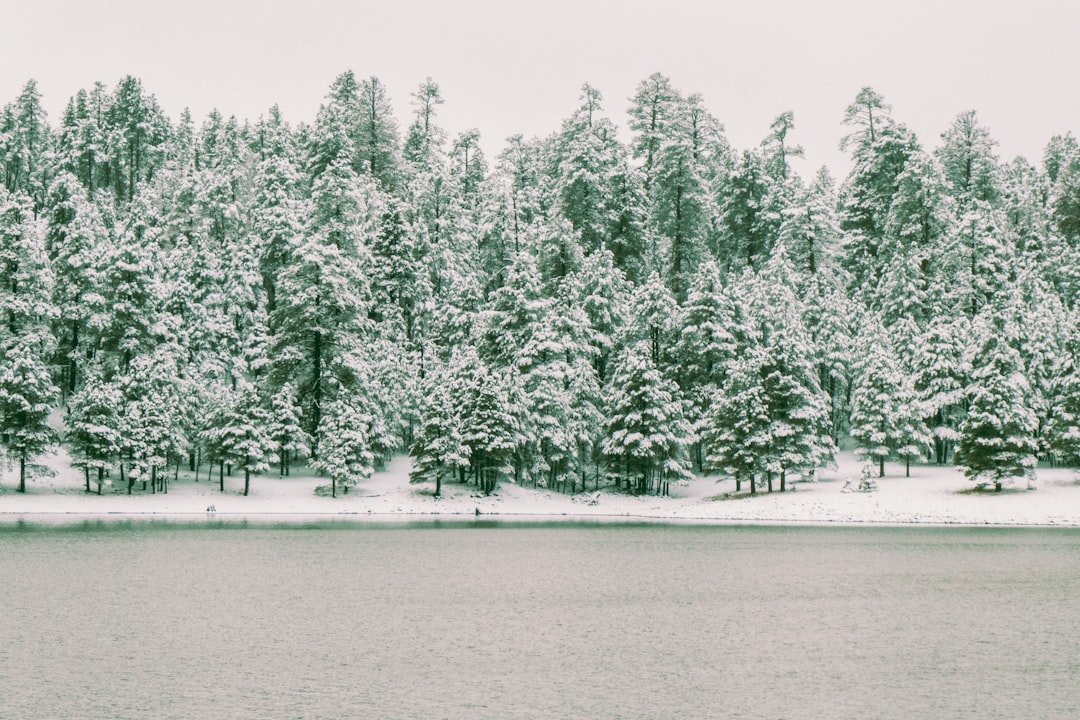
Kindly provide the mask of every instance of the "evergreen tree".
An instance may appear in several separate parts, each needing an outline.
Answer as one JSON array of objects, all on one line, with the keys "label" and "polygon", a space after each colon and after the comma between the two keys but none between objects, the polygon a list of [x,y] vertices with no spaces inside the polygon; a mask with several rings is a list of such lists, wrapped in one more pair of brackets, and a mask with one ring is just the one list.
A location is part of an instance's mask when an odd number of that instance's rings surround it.
[{"label": "evergreen tree", "polygon": [[469,450],[469,459],[479,487],[486,494],[493,492],[499,479],[514,472],[513,460],[522,438],[520,420],[510,409],[510,382],[507,374],[482,369],[476,383],[476,390],[465,409],[461,440]]},{"label": "evergreen tree", "polygon": [[19,462],[19,481],[18,492],[25,493],[28,470],[32,469],[32,461],[55,443],[56,435],[48,423],[48,417],[59,390],[53,385],[39,348],[28,342],[19,342],[5,347],[0,366],[0,426],[3,430],[0,439],[8,457]]},{"label": "evergreen tree", "polygon": [[901,372],[897,360],[880,324],[876,320],[870,322],[862,333],[863,357],[856,367],[856,378],[853,391],[851,421],[851,436],[856,443],[860,454],[878,463],[879,477],[884,477],[884,465],[886,457],[901,456],[909,459],[920,454],[918,444],[929,445],[929,436],[921,424],[911,388]]},{"label": "evergreen tree", "polygon": [[430,374],[425,395],[426,400],[421,415],[420,430],[410,451],[414,459],[413,469],[410,474],[410,482],[435,482],[434,497],[441,497],[443,477],[469,466],[469,449],[463,440],[461,418],[458,412],[459,404],[464,398],[455,397],[451,390],[453,381],[447,370]]},{"label": "evergreen tree", "polygon": [[[687,301],[683,309],[682,324],[675,352],[680,386],[688,402],[688,418],[695,432],[695,437],[700,439],[708,422],[709,409],[719,389],[725,385],[726,364],[736,354],[737,340],[731,329],[735,322],[734,304],[726,292],[721,281],[719,268],[715,262],[709,261],[700,266],[693,280]],[[695,462],[699,468],[703,465],[700,441],[695,446]]]},{"label": "evergreen tree", "polygon": [[37,208],[42,205],[47,184],[46,173],[46,154],[49,144],[49,129],[41,95],[35,80],[29,80],[14,103],[6,106],[0,114],[0,176],[7,191],[13,193],[20,191],[31,197]]},{"label": "evergreen tree", "polygon": [[295,390],[291,383],[285,382],[271,398],[269,422],[267,432],[276,449],[276,454],[280,463],[280,476],[289,476],[291,458],[303,459],[311,454],[311,437],[303,428],[303,412],[296,396]]},{"label": "evergreen tree", "polygon": [[388,192],[394,192],[398,183],[398,172],[399,141],[397,125],[385,87],[377,77],[372,76],[360,83],[359,94],[356,158],[361,163],[358,172],[368,174],[377,181],[379,187]]},{"label": "evergreen tree", "polygon": [[86,381],[82,388],[70,398],[66,413],[67,431],[64,438],[71,450],[75,466],[84,468],[86,491],[90,492],[91,472],[96,471],[97,491],[101,493],[104,473],[111,467],[120,450],[122,421],[119,411],[123,403],[123,395],[115,382],[106,381],[99,367],[88,373]]},{"label": "evergreen tree", "polygon": [[762,376],[767,359],[764,349],[759,342],[743,349],[742,353],[729,359],[726,368],[728,383],[723,390],[718,390],[711,405],[708,425],[704,428],[703,437],[708,465],[735,478],[737,491],[741,490],[742,481],[749,480],[751,494],[756,494],[757,488],[756,478],[766,472],[766,457],[772,441],[769,409]]},{"label": "evergreen tree", "polygon": [[45,235],[45,250],[51,262],[54,280],[53,300],[59,315],[59,328],[57,334],[61,353],[67,364],[66,391],[70,393],[77,389],[79,356],[85,352],[82,346],[89,331],[88,322],[92,314],[104,311],[96,260],[109,238],[98,208],[90,201],[78,180],[72,174],[62,173],[54,182],[50,190],[47,205],[49,209]]},{"label": "evergreen tree", "polygon": [[1024,375],[1020,356],[1007,340],[1017,332],[999,312],[980,317],[976,327],[977,347],[973,357],[971,383],[968,389],[969,412],[961,427],[955,462],[965,468],[965,475],[978,484],[992,484],[999,492],[1004,484],[1020,477],[1027,478],[1029,487],[1034,478],[1038,447],[1035,435],[1038,423],[1028,403],[1029,383]]},{"label": "evergreen tree", "polygon": [[965,357],[965,339],[970,327],[965,319],[936,318],[922,335],[917,338],[912,358],[914,389],[933,438],[937,464],[948,462],[949,453],[960,439],[959,430],[964,417],[967,404],[965,389],[970,381],[971,367]]},{"label": "evergreen tree", "polygon": [[244,472],[244,497],[249,495],[251,473],[260,474],[270,469],[270,462],[276,462],[278,458],[273,451],[277,444],[271,434],[272,420],[270,413],[263,407],[255,387],[247,383],[241,383],[234,401],[223,418],[219,431],[221,458],[234,464]]},{"label": "evergreen tree", "polygon": [[373,471],[374,456],[369,445],[370,418],[366,418],[344,397],[339,396],[329,403],[318,430],[318,458],[311,463],[313,468],[331,478],[331,496],[337,498],[337,489],[340,485],[347,492],[349,487],[355,486],[360,479],[370,477]]},{"label": "evergreen tree", "polygon": [[663,377],[652,358],[652,347],[646,341],[627,348],[613,375],[607,425],[607,436],[602,447],[611,467],[625,477],[629,488],[633,479],[634,492],[668,494],[671,480],[684,480],[690,476],[685,457],[685,447],[690,443],[693,430],[683,416],[681,395],[675,383]]}]

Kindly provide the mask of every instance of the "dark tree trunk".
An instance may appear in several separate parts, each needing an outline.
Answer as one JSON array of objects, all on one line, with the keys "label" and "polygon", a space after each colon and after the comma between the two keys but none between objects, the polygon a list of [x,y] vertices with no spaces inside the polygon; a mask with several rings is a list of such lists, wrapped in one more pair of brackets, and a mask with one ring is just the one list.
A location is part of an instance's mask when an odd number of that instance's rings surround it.
[{"label": "dark tree trunk", "polygon": [[78,346],[80,323],[74,322],[72,326],[72,341],[69,359],[69,368],[68,389],[69,393],[74,393],[77,386],[77,365],[76,350]]},{"label": "dark tree trunk", "polygon": [[85,490],[86,493],[90,493],[90,475],[88,466],[84,466]]},{"label": "dark tree trunk", "polygon": [[905,477],[910,477],[910,458],[905,458]]},{"label": "dark tree trunk", "polygon": [[223,461],[219,463],[219,491],[224,493],[224,463]]},{"label": "dark tree trunk", "polygon": [[249,495],[250,479],[250,473],[249,469],[245,466],[245,476],[244,495],[245,497]]},{"label": "dark tree trunk", "polygon": [[879,479],[884,477],[884,455],[879,456]]},{"label": "dark tree trunk", "polygon": [[[312,438],[317,438],[319,425],[321,421],[321,411],[322,389],[321,377],[322,355],[322,334],[316,330],[314,334],[313,355],[313,363],[314,375],[312,393],[313,400],[312,411],[312,427],[310,433]],[[312,457],[316,455],[317,442],[312,442]]]},{"label": "dark tree trunk", "polygon": [[781,471],[780,480],[780,492],[782,493],[786,491],[786,469]]},{"label": "dark tree trunk", "polygon": [[767,472],[767,489],[768,493],[773,493],[773,477],[771,472]]},{"label": "dark tree trunk", "polygon": [[25,479],[26,477],[26,469],[25,471],[26,462],[25,453],[20,456],[20,471],[18,493],[26,493]]},{"label": "dark tree trunk", "polygon": [[99,496],[102,494],[103,476],[103,468],[99,467],[98,469],[97,488],[97,493]]}]

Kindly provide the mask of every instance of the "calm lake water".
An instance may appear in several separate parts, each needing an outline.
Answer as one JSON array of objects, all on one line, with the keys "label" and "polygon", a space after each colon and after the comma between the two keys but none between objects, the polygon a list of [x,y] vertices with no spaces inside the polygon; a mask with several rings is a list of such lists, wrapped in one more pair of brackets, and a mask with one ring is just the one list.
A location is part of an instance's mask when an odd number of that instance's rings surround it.
[{"label": "calm lake water", "polygon": [[95,522],[70,527],[0,526],[0,718],[604,718],[1080,718],[1080,532],[1070,530],[736,527],[649,525],[326,525],[297,527]]}]

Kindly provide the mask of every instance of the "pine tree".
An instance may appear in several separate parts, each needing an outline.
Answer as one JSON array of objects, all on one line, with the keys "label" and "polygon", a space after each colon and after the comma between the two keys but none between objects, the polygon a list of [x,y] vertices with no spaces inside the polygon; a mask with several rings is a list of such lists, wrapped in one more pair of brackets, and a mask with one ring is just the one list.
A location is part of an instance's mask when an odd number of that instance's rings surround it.
[{"label": "pine tree", "polygon": [[303,428],[303,412],[298,402],[293,385],[286,381],[271,398],[270,416],[267,431],[276,448],[276,453],[280,463],[280,476],[289,476],[290,458],[302,459],[308,457],[311,451],[311,437]]},{"label": "pine tree", "polygon": [[455,397],[452,391],[452,378],[447,370],[431,373],[425,396],[426,400],[421,415],[420,429],[410,452],[415,461],[410,476],[410,482],[435,482],[434,497],[440,497],[442,492],[442,480],[445,475],[451,475],[469,465],[469,449],[465,444],[462,434],[461,418],[458,412],[459,403],[465,398]]},{"label": "pine tree", "polygon": [[616,171],[620,158],[620,147],[617,142],[616,129],[609,119],[600,117],[602,96],[598,90],[586,84],[582,87],[581,105],[564,124],[557,142],[559,196],[561,212],[581,238],[581,246],[587,254],[607,246],[612,222],[612,177]]},{"label": "pine tree", "polygon": [[635,492],[668,494],[671,480],[682,480],[690,477],[684,450],[692,438],[692,429],[683,416],[681,394],[675,383],[663,377],[652,358],[653,352],[649,343],[645,342],[628,347],[612,378],[606,438],[602,446],[610,466],[625,477],[629,488],[632,479]]},{"label": "pine tree", "polygon": [[318,458],[312,462],[312,467],[331,478],[331,496],[337,498],[337,489],[340,485],[347,492],[349,487],[355,486],[359,479],[370,477],[373,471],[374,458],[369,442],[370,419],[363,416],[346,398],[339,396],[329,403],[318,430]]},{"label": "pine tree", "polygon": [[476,391],[465,408],[462,431],[462,441],[469,449],[470,463],[480,488],[486,494],[493,492],[499,479],[514,472],[514,456],[522,441],[521,422],[510,406],[511,381],[508,372],[494,372],[484,369],[477,378]]},{"label": "pine tree", "polygon": [[75,467],[83,467],[86,483],[86,491],[90,492],[91,472],[96,471],[97,490],[100,496],[105,471],[109,469],[120,452],[122,422],[119,410],[123,403],[123,396],[117,384],[106,380],[100,368],[95,368],[88,372],[84,386],[70,398],[66,412],[67,431],[64,438],[71,450]]},{"label": "pine tree", "polygon": [[760,154],[753,151],[744,151],[741,157],[733,163],[725,179],[719,207],[719,233],[714,253],[727,269],[742,267],[760,267],[771,251],[771,240],[769,224],[764,208],[770,189],[770,180],[766,172]]},{"label": "pine tree", "polygon": [[398,172],[399,139],[397,126],[385,87],[377,77],[373,76],[360,82],[359,95],[356,158],[361,164],[357,172],[366,173],[376,180],[380,188],[388,192],[394,192],[399,181]]},{"label": "pine tree", "polygon": [[39,208],[43,202],[46,184],[44,173],[46,169],[46,154],[49,144],[49,129],[41,95],[35,80],[29,80],[14,103],[5,107],[0,115],[0,176],[7,191],[13,193],[20,191],[25,192]]},{"label": "pine tree", "polygon": [[[677,358],[678,378],[681,389],[688,402],[687,416],[694,429],[696,438],[700,439],[708,423],[709,408],[720,388],[724,386],[727,362],[735,355],[737,342],[732,330],[735,320],[734,304],[723,286],[718,265],[711,260],[700,266],[694,278],[682,315],[682,325],[674,353]],[[701,442],[695,444],[695,461],[698,467],[702,467]]]},{"label": "pine tree", "polygon": [[767,359],[764,349],[760,344],[755,344],[726,362],[727,387],[716,392],[707,424],[703,432],[703,442],[709,467],[734,477],[738,492],[744,479],[749,481],[751,494],[756,494],[757,488],[756,478],[766,472],[766,456],[772,442],[770,414],[762,376]]},{"label": "pine tree", "polygon": [[48,417],[59,390],[53,385],[39,348],[28,342],[20,342],[5,348],[0,367],[0,422],[2,446],[10,458],[17,460],[19,465],[19,493],[26,492],[26,481],[32,461],[55,443],[56,435],[48,423]]},{"label": "pine tree", "polygon": [[234,464],[244,472],[244,497],[249,495],[251,474],[260,474],[271,469],[270,463],[278,460],[274,453],[275,441],[271,434],[271,415],[263,406],[255,388],[248,383],[240,383],[234,401],[223,418],[219,437],[221,458]]},{"label": "pine tree", "polygon": [[678,111],[678,104],[681,98],[678,92],[672,87],[669,79],[657,72],[639,84],[634,96],[631,100],[629,127],[636,135],[631,145],[634,158],[643,161],[644,183],[645,196],[651,200],[660,151]]},{"label": "pine tree", "polygon": [[899,364],[879,322],[875,319],[868,323],[861,334],[863,357],[857,366],[852,400],[851,435],[862,455],[878,463],[879,477],[884,477],[885,458],[896,455],[908,459],[919,455],[918,446],[928,444],[929,436],[919,417],[912,390],[899,368]]},{"label": "pine tree", "polygon": [[937,464],[947,463],[950,451],[960,439],[959,430],[964,417],[967,400],[964,390],[970,382],[971,367],[965,356],[965,338],[971,328],[965,319],[936,318],[917,340],[912,360],[915,392],[933,437]]},{"label": "pine tree", "polygon": [[54,278],[53,300],[60,317],[58,336],[60,351],[67,363],[66,391],[70,393],[77,389],[79,357],[85,351],[81,344],[87,342],[88,322],[92,314],[104,312],[96,260],[108,238],[107,231],[96,205],[90,202],[83,187],[73,175],[65,173],[57,177],[50,189],[47,204],[49,209],[45,235],[45,250],[50,260]]},{"label": "pine tree", "polygon": [[1017,332],[1000,313],[996,312],[988,317],[980,317],[975,329],[978,344],[973,357],[971,384],[968,389],[969,413],[960,428],[960,437],[954,461],[965,469],[965,475],[979,485],[992,483],[998,492],[1002,485],[1022,476],[1033,482],[1038,448],[1035,436],[1037,425],[1035,416],[1028,404],[1029,383],[1024,375],[1020,356],[1007,340]]}]

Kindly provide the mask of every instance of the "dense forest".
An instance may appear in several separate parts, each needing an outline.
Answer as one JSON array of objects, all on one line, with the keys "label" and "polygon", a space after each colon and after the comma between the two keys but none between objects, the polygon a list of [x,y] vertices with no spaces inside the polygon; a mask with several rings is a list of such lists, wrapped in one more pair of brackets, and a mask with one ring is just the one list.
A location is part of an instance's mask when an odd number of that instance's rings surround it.
[{"label": "dense forest", "polygon": [[[1075,463],[1080,452],[1080,148],[1072,134],[1052,137],[1039,163],[998,158],[992,136],[973,111],[961,112],[932,147],[924,146],[876,91],[864,87],[838,115],[837,134],[853,168],[840,183],[824,169],[805,179],[792,162],[801,155],[793,113],[780,113],[756,148],[734,149],[700,95],[684,95],[659,73],[639,83],[621,132],[604,111],[600,92],[587,84],[563,123],[546,138],[510,137],[498,157],[485,158],[476,129],[451,137],[439,126],[440,89],[430,78],[416,88],[407,125],[398,125],[382,82],[345,72],[333,82],[313,123],[290,125],[275,106],[259,119],[168,117],[136,77],[78,92],[52,123],[33,80],[0,114],[0,426],[3,450],[23,489],[43,451],[61,440],[99,493],[104,476],[162,491],[174,467],[210,467],[251,477],[306,462],[329,480],[334,495],[368,476],[397,451],[412,453],[416,483],[466,482],[488,493],[501,481],[573,492],[606,485],[658,495],[693,472],[721,473],[756,492],[831,463],[839,446],[855,447],[872,461],[959,463],[976,484],[997,485],[1030,475],[1037,462]],[[48,418],[60,407],[67,422],[60,438]]]}]

